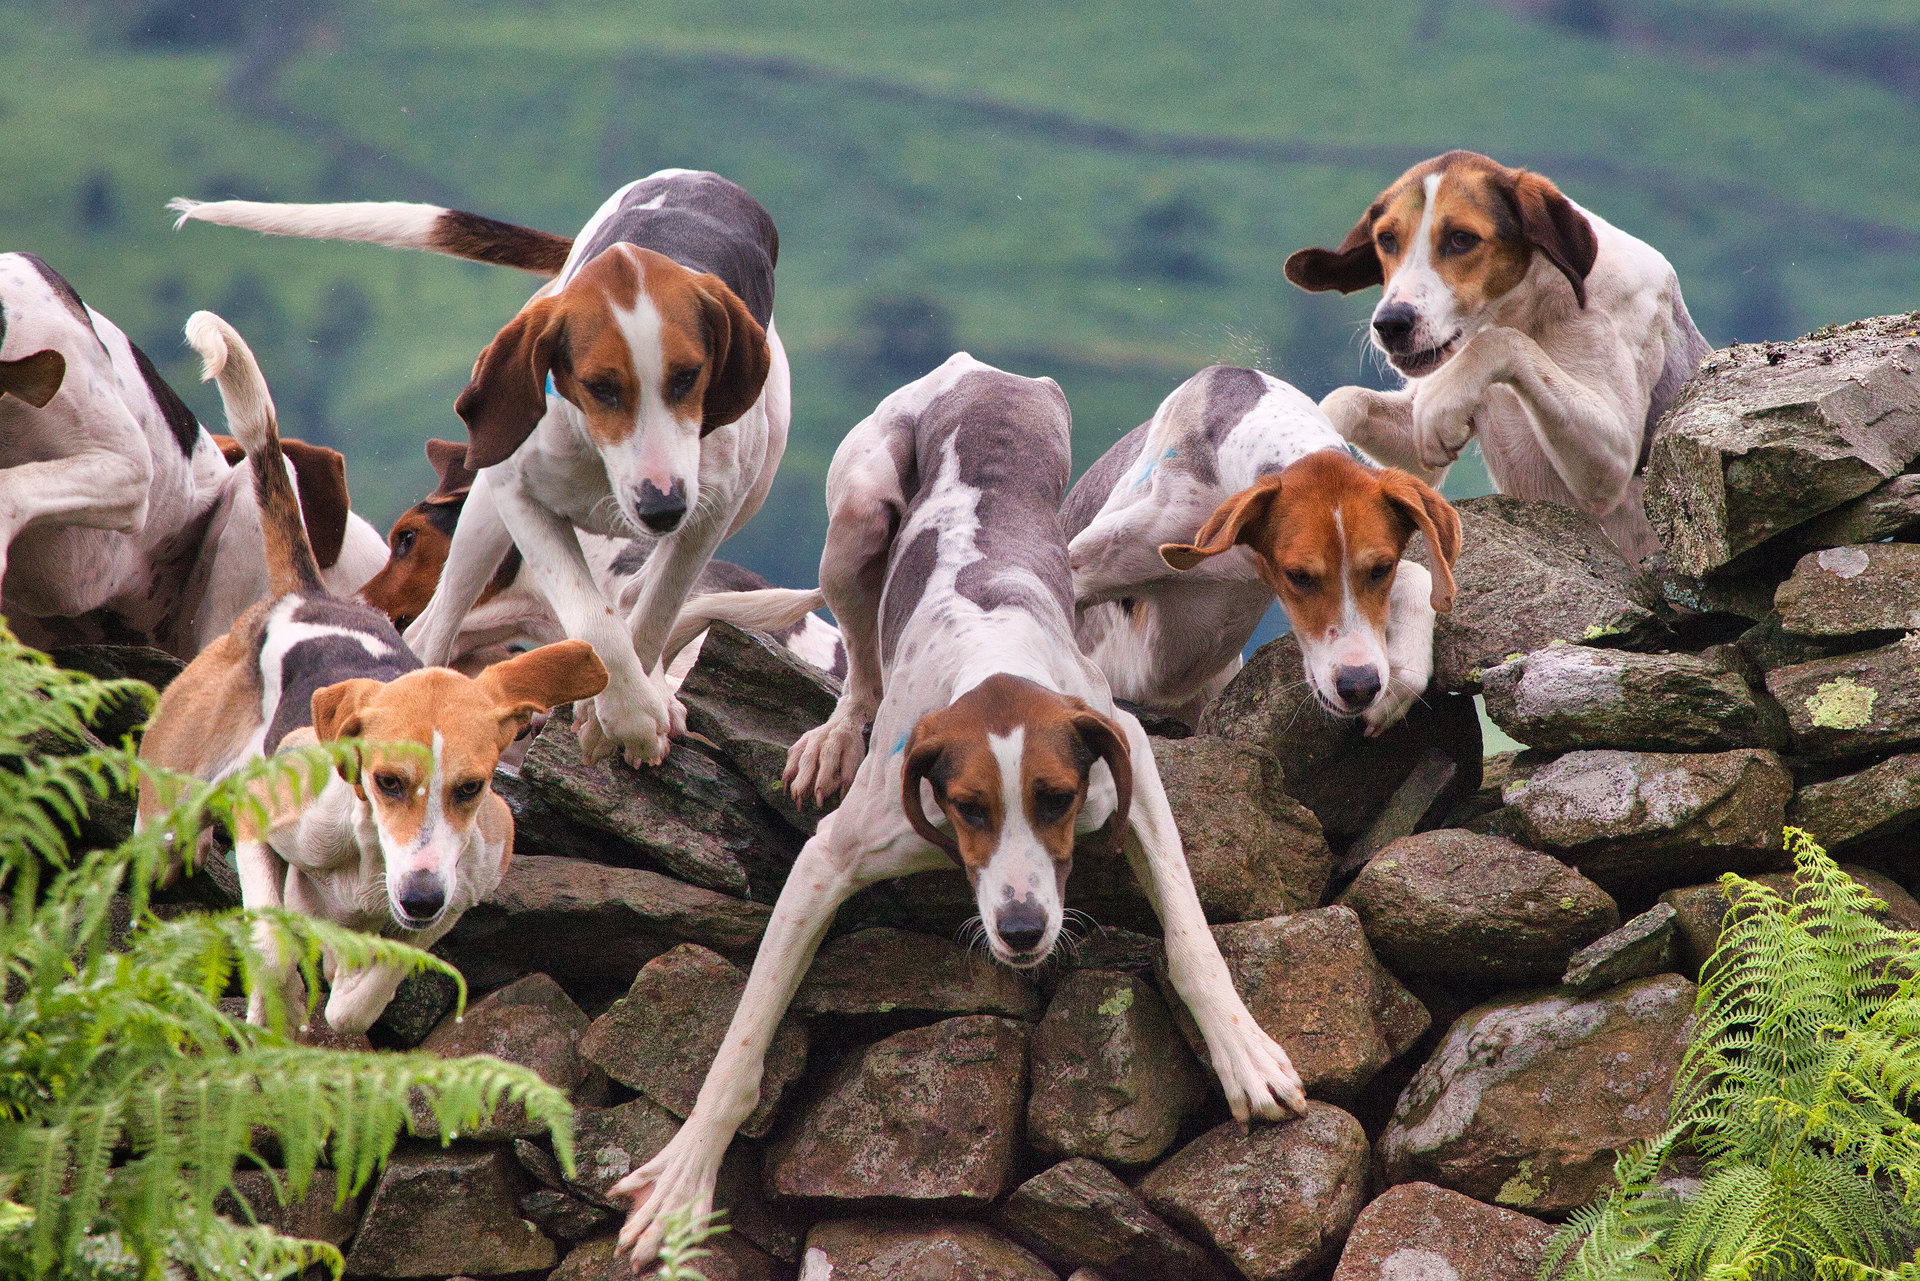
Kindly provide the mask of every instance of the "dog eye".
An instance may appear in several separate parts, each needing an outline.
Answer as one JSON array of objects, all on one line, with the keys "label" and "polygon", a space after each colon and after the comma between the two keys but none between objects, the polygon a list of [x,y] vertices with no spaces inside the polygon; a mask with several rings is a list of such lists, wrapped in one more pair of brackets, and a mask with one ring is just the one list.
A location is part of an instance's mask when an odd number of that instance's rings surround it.
[{"label": "dog eye", "polygon": [[1051,790],[1041,790],[1036,793],[1035,802],[1036,817],[1043,823],[1054,823],[1065,817],[1075,801],[1077,793]]},{"label": "dog eye", "polygon": [[677,400],[690,394],[698,380],[700,372],[699,366],[679,372],[672,377],[668,385],[669,398]]},{"label": "dog eye", "polygon": [[1463,253],[1471,250],[1481,242],[1481,238],[1473,233],[1462,230],[1455,230],[1448,235],[1446,243],[1448,249],[1455,253]]},{"label": "dog eye", "polygon": [[484,780],[470,780],[457,785],[453,790],[454,798],[460,802],[470,801],[479,795],[485,785]]},{"label": "dog eye", "polygon": [[410,529],[398,532],[393,539],[393,555],[399,557],[407,555],[413,547],[416,537],[416,531]]},{"label": "dog eye", "polygon": [[1397,253],[1397,238],[1392,232],[1380,232],[1375,241],[1379,252],[1391,255]]},{"label": "dog eye", "polygon": [[985,807],[975,802],[963,802],[955,801],[953,807],[959,818],[975,829],[985,830],[988,826],[988,816]]},{"label": "dog eye", "polygon": [[1314,589],[1316,580],[1314,575],[1300,570],[1290,570],[1285,572],[1289,583],[1298,590],[1304,592],[1310,592]]},{"label": "dog eye", "polygon": [[589,382],[582,384],[591,396],[601,404],[610,408],[618,408],[620,403],[618,390],[609,384],[602,382]]},{"label": "dog eye", "polygon": [[382,795],[395,800],[403,798],[406,792],[406,781],[399,776],[388,773],[381,773],[374,776],[375,786]]},{"label": "dog eye", "polygon": [[1383,561],[1375,565],[1371,570],[1369,576],[1370,581],[1377,583],[1385,579],[1392,571],[1394,562],[1387,562]]}]

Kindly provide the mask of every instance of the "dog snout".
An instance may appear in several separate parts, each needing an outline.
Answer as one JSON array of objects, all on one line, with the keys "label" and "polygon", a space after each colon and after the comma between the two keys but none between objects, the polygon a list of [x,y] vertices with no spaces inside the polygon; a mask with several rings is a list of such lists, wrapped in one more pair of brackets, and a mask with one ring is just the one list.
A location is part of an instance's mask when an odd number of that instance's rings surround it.
[{"label": "dog snout", "polygon": [[1025,957],[1038,949],[1047,933],[1048,916],[1043,906],[1033,898],[1024,898],[1001,907],[995,914],[994,929],[1002,941],[1016,956]]},{"label": "dog snout", "polygon": [[1359,711],[1370,705],[1381,689],[1381,681],[1378,669],[1370,665],[1352,666],[1344,665],[1337,668],[1335,674],[1335,690],[1345,706],[1351,711]]},{"label": "dog snout", "polygon": [[1418,318],[1415,308],[1401,301],[1380,306],[1373,315],[1372,326],[1380,341],[1390,350],[1402,347],[1410,340]]},{"label": "dog snout", "polygon": [[663,493],[649,480],[642,479],[636,502],[636,511],[641,521],[652,532],[662,535],[670,533],[678,527],[687,511],[684,481],[674,479],[670,490]]},{"label": "dog snout", "polygon": [[398,901],[404,917],[401,924],[417,927],[429,923],[441,913],[446,901],[444,888],[438,876],[425,873],[417,873],[407,877],[401,884]]}]

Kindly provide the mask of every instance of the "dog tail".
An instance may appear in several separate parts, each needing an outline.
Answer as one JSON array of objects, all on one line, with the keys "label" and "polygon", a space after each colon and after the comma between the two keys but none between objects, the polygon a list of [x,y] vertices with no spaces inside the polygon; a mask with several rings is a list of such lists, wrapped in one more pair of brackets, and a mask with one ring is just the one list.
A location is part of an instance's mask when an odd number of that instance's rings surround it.
[{"label": "dog tail", "polygon": [[808,614],[824,605],[824,594],[818,589],[767,588],[753,591],[708,593],[690,597],[680,611],[663,652],[663,664],[670,664],[683,649],[715,622],[727,622],[745,629],[776,632],[792,627]]},{"label": "dog tail", "polygon": [[360,202],[317,204],[288,204],[233,200],[203,202],[181,197],[170,201],[167,208],[179,214],[176,230],[191,220],[254,230],[266,234],[314,239],[359,241],[397,248],[429,251],[464,259],[508,266],[547,278],[559,274],[572,248],[573,239],[438,206],[399,202]]},{"label": "dog tail", "polygon": [[185,326],[187,340],[203,359],[202,381],[217,379],[231,433],[251,463],[272,594],[277,597],[293,591],[322,594],[326,592],[307,533],[297,493],[281,448],[274,406],[269,389],[247,343],[227,321],[206,310],[191,314]]}]

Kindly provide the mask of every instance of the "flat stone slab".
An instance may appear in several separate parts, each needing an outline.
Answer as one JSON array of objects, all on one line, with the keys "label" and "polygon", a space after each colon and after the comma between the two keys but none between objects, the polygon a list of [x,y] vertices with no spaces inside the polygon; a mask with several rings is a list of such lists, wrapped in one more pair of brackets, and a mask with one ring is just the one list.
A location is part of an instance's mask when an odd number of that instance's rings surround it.
[{"label": "flat stone slab", "polygon": [[[1428,691],[1479,691],[1483,672],[1514,656],[1543,649],[1553,641],[1634,649],[1654,649],[1668,637],[1663,603],[1656,588],[1627,564],[1595,521],[1586,514],[1555,503],[1488,494],[1454,504],[1462,523],[1462,549],[1452,570],[1457,590],[1452,611],[1437,618],[1434,642],[1434,677]],[[1423,537],[1417,536],[1406,554],[1432,568]]]},{"label": "flat stone slab", "polygon": [[[1427,1009],[1378,962],[1352,909],[1338,905],[1269,920],[1211,927],[1238,990],[1257,1023],[1286,1049],[1309,1096],[1351,1101],[1386,1064],[1412,1046],[1429,1025]],[[1194,1053],[1210,1067],[1209,1056],[1196,1024],[1173,988],[1162,961],[1155,972],[1170,1009]]]},{"label": "flat stone slab", "polygon": [[832,940],[819,950],[789,1008],[801,1015],[920,1021],[963,1014],[995,1014],[1031,1022],[1040,1019],[1046,1004],[1033,983],[982,953],[974,953],[945,938],[886,927],[859,930]]},{"label": "flat stone slab", "polygon": [[1535,1281],[1555,1229],[1530,1216],[1485,1204],[1430,1183],[1413,1182],[1390,1188],[1366,1207],[1355,1222],[1332,1281]]},{"label": "flat stone slab", "polygon": [[[626,1213],[632,1209],[630,1201],[617,1201],[609,1195],[614,1185],[660,1152],[678,1131],[681,1119],[645,1096],[611,1107],[577,1107],[574,1120],[576,1166],[573,1178],[562,1180],[566,1190],[593,1203]],[[559,1173],[556,1162],[552,1173]]]},{"label": "flat stone slab", "polygon": [[[690,1265],[709,1281],[787,1281],[793,1270],[760,1250],[736,1231],[727,1231],[707,1240],[701,1248],[711,1252]],[[547,1281],[643,1281],[660,1275],[659,1264],[651,1265],[636,1275],[629,1261],[618,1255],[616,1234],[576,1244]]]},{"label": "flat stone slab", "polygon": [[[360,1220],[364,1197],[350,1198],[344,1205],[336,1206],[336,1175],[332,1169],[315,1169],[305,1197],[283,1204],[277,1200],[274,1188],[275,1177],[262,1170],[238,1170],[233,1176],[233,1189],[218,1196],[214,1203],[214,1211],[241,1225],[249,1223],[248,1210],[252,1212],[252,1220],[275,1229],[283,1235],[322,1241],[338,1246],[350,1240]],[[284,1171],[279,1175],[284,1188]]]},{"label": "flat stone slab", "polygon": [[461,1147],[448,1150],[400,1150],[393,1154],[371,1198],[347,1258],[347,1273],[362,1277],[397,1278],[467,1275],[482,1276],[551,1269],[560,1259],[554,1243],[519,1215],[517,1200],[533,1186],[506,1149]]},{"label": "flat stone slab", "polygon": [[1257,920],[1319,905],[1333,861],[1320,825],[1312,811],[1288,794],[1280,760],[1256,745],[1216,737],[1196,736],[1181,740],[1153,739],[1154,760],[1166,789],[1195,888],[1210,923]]},{"label": "flat stone slab", "polygon": [[[580,1053],[615,1080],[638,1090],[683,1120],[689,1114],[720,1047],[747,981],[747,974],[713,951],[685,943],[648,962],[635,977],[627,995],[591,1024],[580,1043]],[[767,1053],[757,1105],[738,1132],[752,1138],[765,1136],[787,1090],[804,1069],[808,1041],[805,1024],[791,1014],[782,1019]]]},{"label": "flat stone slab", "polygon": [[1538,1215],[1561,1216],[1598,1198],[1612,1183],[1615,1158],[1630,1143],[1659,1135],[1665,1127],[1675,1073],[1691,1037],[1695,986],[1675,974],[1628,982],[1586,999],[1559,990],[1499,1000],[1462,1014],[1404,1092],[1375,1154],[1389,1185],[1424,1180],[1477,1199]]},{"label": "flat stone slab", "polygon": [[1785,859],[1780,837],[1793,780],[1778,756],[1769,750],[1748,748],[1719,753],[1641,753],[1604,749],[1572,752],[1507,785],[1507,814],[1518,840],[1575,864],[1584,875],[1612,893],[1640,893],[1727,872],[1779,866]]},{"label": "flat stone slab", "polygon": [[1659,903],[1573,955],[1560,982],[1582,996],[1619,983],[1667,971],[1675,958],[1674,910],[1668,903]]},{"label": "flat stone slab", "polygon": [[828,1073],[811,1102],[783,1128],[768,1150],[765,1169],[766,1186],[774,1197],[865,1208],[912,1207],[924,1210],[989,1204],[1011,1186],[1017,1173],[1029,1062],[1029,1024],[993,1016],[965,1016],[895,1034],[852,1056]]},{"label": "flat stone slab", "polygon": [[[1684,973],[1697,976],[1717,947],[1731,901],[1717,881],[1674,889],[1662,894],[1660,901],[1673,908],[1677,959]],[[1872,914],[1890,928],[1920,931],[1920,902],[1885,874],[1851,864],[1841,863],[1840,869],[1887,905],[1886,909]],[[1766,885],[1785,896],[1792,894],[1793,876],[1791,872],[1772,872],[1747,878]]]},{"label": "flat stone slab", "polygon": [[1904,470],[1920,450],[1920,344],[1913,315],[1880,317],[1824,328],[1793,342],[1738,345],[1713,353],[1684,385],[1654,440],[1646,473],[1645,505],[1650,520],[1678,571],[1705,575],[1768,539],[1870,491]]},{"label": "flat stone slab", "polygon": [[1310,1100],[1305,1118],[1248,1129],[1230,1121],[1201,1135],[1150,1173],[1137,1189],[1150,1207],[1179,1230],[1220,1250],[1248,1281],[1299,1281],[1336,1256],[1366,1197],[1368,1143],[1359,1122],[1336,1107]]},{"label": "flat stone slab", "polygon": [[808,1234],[800,1274],[807,1281],[952,1281],[1056,1281],[1055,1273],[1033,1254],[984,1225],[968,1222],[935,1223],[856,1219],[817,1223]]},{"label": "flat stone slab", "polygon": [[1803,635],[1836,636],[1876,630],[1920,628],[1920,544],[1876,543],[1829,547],[1801,557],[1791,577],[1775,591],[1774,602],[1785,630]]},{"label": "flat stone slab", "polygon": [[1147,1207],[1140,1197],[1102,1164],[1085,1158],[1073,1158],[1054,1166],[1024,1183],[1012,1193],[997,1217],[998,1226],[1046,1260],[1062,1268],[1093,1267],[1112,1281],[1210,1281],[1219,1274],[1204,1253]]},{"label": "flat stone slab", "polygon": [[1558,860],[1500,838],[1456,829],[1442,829],[1406,837],[1387,846],[1368,863],[1338,902],[1355,910],[1375,954],[1394,972],[1442,980],[1501,985],[1551,983],[1562,973],[1571,954],[1619,925],[1619,911],[1613,899],[1590,880]]},{"label": "flat stone slab", "polygon": [[[594,1072],[594,1066],[580,1054],[580,1039],[589,1024],[585,1015],[552,978],[536,973],[498,990],[470,1006],[461,1017],[447,1016],[418,1047],[445,1059],[484,1054],[534,1070],[546,1083],[572,1096]],[[547,1125],[530,1121],[521,1104],[508,1102],[463,1136],[480,1142],[544,1134]],[[437,1138],[439,1128],[424,1105],[414,1107],[416,1133]]]},{"label": "flat stone slab", "polygon": [[1182,1121],[1204,1101],[1204,1079],[1156,987],[1149,979],[1112,971],[1082,970],[1063,977],[1032,1040],[1033,1086],[1027,1106],[1027,1142],[1048,1158],[1086,1157],[1123,1166],[1147,1165],[1172,1144]]},{"label": "flat stone slab", "polygon": [[1726,663],[1691,654],[1649,654],[1557,644],[1488,669],[1482,678],[1488,716],[1507,734],[1533,748],[1549,752],[1596,747],[1669,751],[1717,751],[1740,747],[1784,747],[1785,723],[1769,701],[1757,697],[1741,674]]},{"label": "flat stone slab", "polygon": [[1765,675],[1768,689],[1787,715],[1793,753],[1816,760],[1894,751],[1920,743],[1920,634],[1913,634],[1884,647],[1776,668]]},{"label": "flat stone slab", "polygon": [[1788,806],[1787,823],[1808,831],[1829,853],[1903,832],[1920,820],[1920,752],[1896,755],[1856,773],[1800,788]]}]

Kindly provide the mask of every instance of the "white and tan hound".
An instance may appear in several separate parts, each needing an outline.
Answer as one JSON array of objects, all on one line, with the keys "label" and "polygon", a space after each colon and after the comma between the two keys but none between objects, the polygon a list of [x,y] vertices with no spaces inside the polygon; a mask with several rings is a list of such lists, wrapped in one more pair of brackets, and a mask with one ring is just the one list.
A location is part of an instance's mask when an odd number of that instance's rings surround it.
[{"label": "white and tan hound", "polygon": [[1304,249],[1287,258],[1287,278],[1305,290],[1349,292],[1384,285],[1371,319],[1371,341],[1409,382],[1400,392],[1340,387],[1320,403],[1341,435],[1383,462],[1408,469],[1436,484],[1471,439],[1478,437],[1490,476],[1503,493],[1573,506],[1594,516],[1631,563],[1659,550],[1642,505],[1644,467],[1661,417],[1710,349],[1687,312],[1674,269],[1658,251],[1571,202],[1544,176],[1504,166],[1472,152],[1452,151],[1409,169],[1370,206],[1336,250]]},{"label": "white and tan hound", "polygon": [[[1198,903],[1148,739],[1135,718],[1114,708],[1103,676],[1073,643],[1067,549],[1057,514],[1069,474],[1069,412],[1057,384],[1005,374],[963,354],[891,395],[838,447],[827,480],[830,521],[821,570],[822,587],[846,637],[851,670],[834,715],[794,744],[786,772],[791,795],[818,799],[845,786],[845,801],[822,821],[787,878],[733,1020],[688,1121],[660,1153],[613,1189],[635,1200],[620,1245],[641,1263],[658,1249],[662,1216],[687,1205],[707,1210],[721,1158],[737,1127],[756,1105],[766,1047],[839,904],[863,886],[960,861],[972,884],[992,956],[1018,968],[1040,964],[1058,939],[1075,835],[1108,826],[1163,921],[1171,979],[1199,1025],[1235,1117],[1278,1119],[1305,1106],[1298,1078],[1283,1049],[1259,1027],[1240,999]],[[873,753],[862,745],[871,721]]]},{"label": "white and tan hound", "polygon": [[[400,204],[285,205],[175,201],[183,217],[287,235],[367,241],[433,251],[554,276],[484,350],[456,407],[470,430],[466,464],[476,471],[435,596],[406,634],[425,661],[451,660],[463,620],[516,545],[567,636],[591,641],[612,674],[605,692],[575,714],[588,761],[622,750],[632,762],[659,763],[685,714],[669,686],[662,657],[681,606],[719,543],[758,512],[784,452],[790,415],[790,371],[772,319],[778,235],[767,212],[742,189],[715,174],[670,168],[616,191],[572,241],[435,206]],[[595,581],[576,531],[612,536],[658,535],[661,545],[639,573],[639,591],[623,620]]]},{"label": "white and tan hound", "polygon": [[[90,641],[151,644],[187,659],[228,628],[266,589],[266,575],[247,468],[235,469],[145,355],[109,319],[85,305],[69,283],[34,254],[0,254],[0,568],[5,613],[22,639],[41,648]],[[380,567],[379,534],[348,509],[344,474],[335,452],[310,446],[296,456],[306,519],[316,526],[323,576],[334,590],[353,591]]]},{"label": "white and tan hound", "polygon": [[[378,609],[329,594],[321,579],[280,450],[271,397],[246,345],[223,320],[202,311],[189,320],[188,335],[219,383],[232,429],[251,461],[273,596],[250,609],[168,686],[140,748],[142,760],[207,780],[223,778],[255,758],[320,741],[357,737],[365,742],[351,780],[336,772],[304,806],[275,805],[269,831],[236,831],[235,852],[246,907],[280,907],[429,947],[499,883],[512,852],[511,812],[489,788],[496,760],[532,715],[559,703],[591,696],[605,685],[606,671],[584,641],[561,642],[491,667],[477,681],[443,668],[423,668]],[[343,972],[329,956],[326,1019],[337,1032],[363,1032],[384,1010],[405,972],[386,966]],[[142,782],[141,819],[149,822],[166,804],[150,779]],[[263,1020],[265,992],[254,993],[248,1017]],[[284,980],[298,998],[299,976],[289,968]],[[413,753],[385,750],[391,744],[414,745]]]},{"label": "white and tan hound", "polygon": [[[1106,675],[1115,697],[1191,724],[1241,667],[1241,653],[1276,595],[1291,621],[1315,698],[1332,716],[1362,716],[1371,735],[1402,718],[1430,680],[1435,613],[1450,610],[1460,525],[1449,504],[1432,488],[1405,472],[1362,466],[1314,403],[1294,387],[1260,371],[1215,365],[1171,392],[1150,420],[1118,442],[1076,482],[1061,513],[1070,541],[1077,639]],[[1438,577],[1399,556],[1416,528],[1437,552]]]}]

